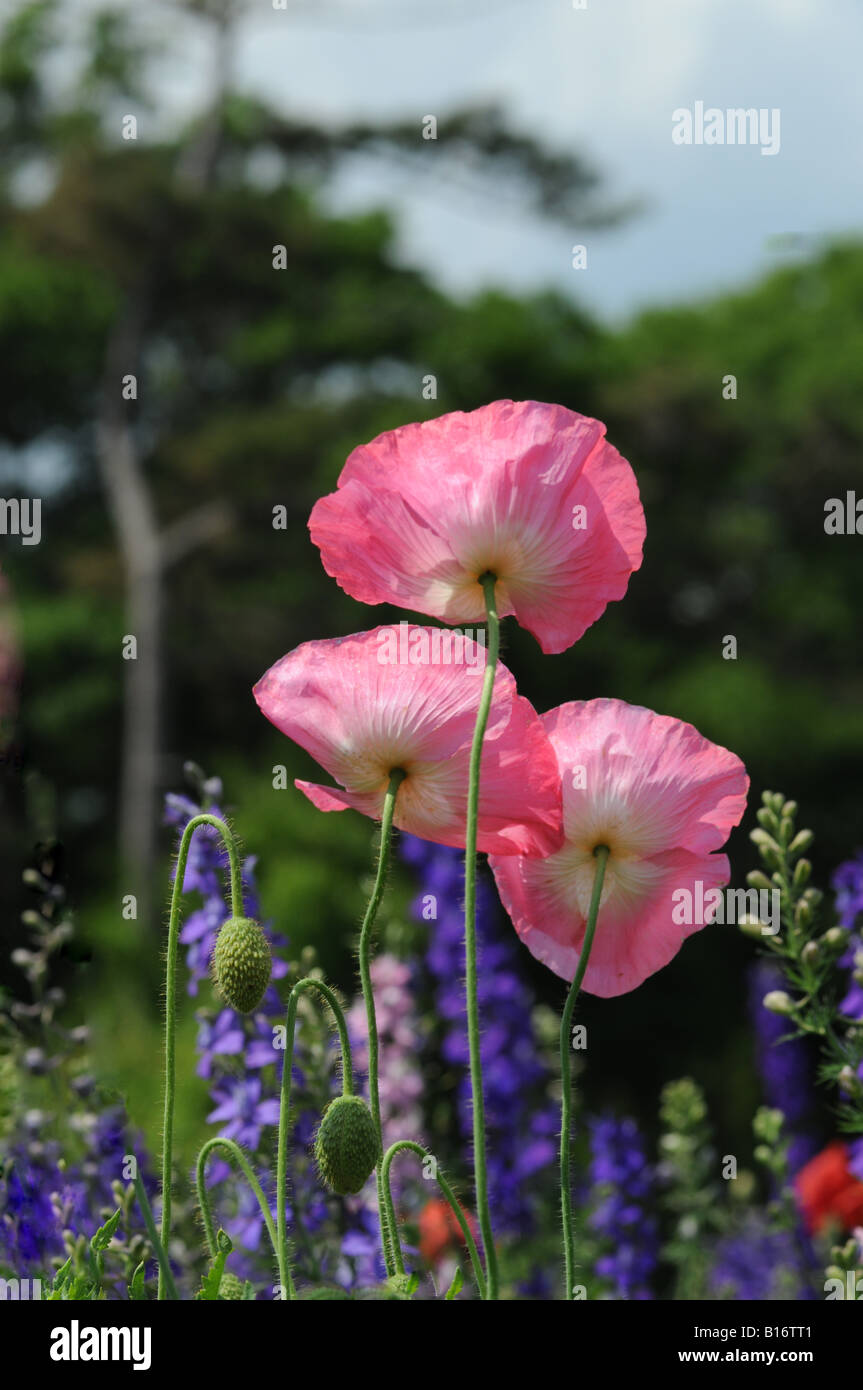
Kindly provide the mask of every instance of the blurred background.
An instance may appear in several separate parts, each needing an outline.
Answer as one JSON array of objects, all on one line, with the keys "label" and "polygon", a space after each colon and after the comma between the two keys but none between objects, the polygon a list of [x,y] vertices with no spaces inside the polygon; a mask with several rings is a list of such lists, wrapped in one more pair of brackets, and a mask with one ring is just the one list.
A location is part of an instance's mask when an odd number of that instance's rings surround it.
[{"label": "blurred background", "polygon": [[[156,1142],[162,941],[174,831],[163,826],[164,794],[182,790],[187,759],[223,781],[225,802],[256,866],[264,914],[298,954],[308,944],[342,988],[354,988],[352,945],[373,849],[367,821],[316,813],[295,790],[273,790],[273,767],[314,777],[313,765],[259,716],[250,688],[267,667],[296,644],[398,620],[399,612],[356,605],[325,575],[305,527],[314,500],[332,489],[349,450],[388,427],[505,397],[551,400],[601,419],[637,474],[649,524],[645,558],[626,595],[566,654],[543,658],[532,637],[507,623],[504,658],[537,708],[608,694],[687,720],[746,760],[755,797],[730,849],[737,883],[757,862],[746,837],[764,786],[795,797],[815,834],[815,881],[826,888],[833,867],[862,844],[863,687],[859,659],[861,536],[824,534],[825,501],[863,487],[863,207],[849,164],[861,146],[858,55],[863,9],[849,0],[712,0],[645,5],[637,0],[473,0],[307,0],[97,5],[52,1],[3,5],[0,32],[0,421],[0,496],[41,498],[41,543],[2,535],[0,980],[13,997],[23,988],[9,953],[23,944],[33,846],[62,844],[61,876],[78,928],[61,964],[75,1017],[92,1025],[98,1069],[127,1097],[132,1118]],[[629,997],[584,1003],[592,1056],[583,1084],[591,1106],[622,1105],[652,1126],[661,1082],[689,1071],[706,1087],[723,1143],[745,1142],[758,1089],[746,1016],[746,967],[754,951],[729,927],[697,935],[670,967]],[[674,146],[671,112],[695,103],[781,109],[781,148]],[[537,999],[559,1009],[562,985],[518,947]],[[186,1084],[184,1124],[202,1123],[207,1098],[193,1076]],[[388,913],[396,923],[414,889],[402,865]],[[182,1046],[191,1054],[195,1023],[184,1018]],[[135,893],[138,918],[123,917],[123,896]],[[122,657],[128,634],[138,639],[137,661]]]}]

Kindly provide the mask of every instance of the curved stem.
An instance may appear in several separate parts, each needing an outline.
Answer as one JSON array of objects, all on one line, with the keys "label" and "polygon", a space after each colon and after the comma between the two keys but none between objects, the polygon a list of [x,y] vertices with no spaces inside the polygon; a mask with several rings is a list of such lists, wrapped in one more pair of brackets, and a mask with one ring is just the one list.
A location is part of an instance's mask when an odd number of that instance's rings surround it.
[{"label": "curved stem", "polygon": [[217,1253],[216,1238],[205,1180],[206,1165],[210,1154],[217,1148],[223,1148],[242,1170],[258,1202],[276,1258],[278,1258],[278,1245],[275,1225],[265,1195],[248,1159],[236,1142],[226,1137],[217,1136],[206,1141],[199,1152],[196,1164],[196,1189],[210,1254],[214,1258]]},{"label": "curved stem", "polygon": [[496,604],[494,575],[486,574],[481,579],[485,599],[488,628],[488,648],[482,688],[470,755],[465,855],[465,932],[466,999],[473,1115],[473,1138],[477,1210],[482,1236],[487,1272],[486,1298],[495,1299],[498,1295],[498,1271],[489,1204],[486,1164],[485,1120],[477,989],[476,903],[477,843],[480,771],[483,743],[490,711],[499,651],[500,627]]},{"label": "curved stem", "polygon": [[[209,825],[219,832],[228,854],[230,869],[231,912],[235,917],[243,914],[242,883],[239,856],[234,838],[228,826],[217,817],[202,813],[192,818],[185,827],[180,843],[171,900],[166,965],[165,1084],[162,1161],[162,1187],[161,1242],[165,1250],[169,1248],[172,1204],[171,1175],[173,1152],[173,1123],[176,1082],[175,1032],[176,1028],[176,981],[179,928],[179,911],[191,838],[195,830],[202,825]],[[162,1300],[166,1294],[164,1272],[160,1263],[157,1298]]]},{"label": "curved stem", "polygon": [[295,1299],[296,1291],[290,1266],[286,1225],[287,1187],[287,1143],[290,1124],[290,1102],[296,1019],[300,995],[311,990],[317,991],[329,1006],[336,1021],[341,1045],[343,1095],[353,1095],[353,1073],[350,1044],[346,1020],[340,1003],[333,991],[323,982],[311,977],[306,977],[297,982],[292,988],[287,1004],[285,1054],[282,1072],[277,1157],[277,1212],[276,1221],[277,1239],[275,1243],[281,1284],[289,1301]]},{"label": "curved stem", "polygon": [[378,1137],[378,1157],[376,1183],[382,1248],[387,1275],[395,1272],[391,1249],[391,1236],[388,1231],[386,1207],[382,1188],[380,1159],[383,1151],[382,1129],[378,1077],[378,1058],[379,1050],[375,1007],[370,970],[370,957],[373,927],[383,895],[389,863],[393,817],[398,789],[406,774],[403,769],[392,769],[382,811],[380,847],[375,882],[362,924],[359,946],[359,969],[367,1016],[369,1092],[371,1110]]},{"label": "curved stem", "polygon": [[[410,1151],[423,1159],[435,1156],[415,1141],[401,1140],[391,1145],[384,1156],[381,1168],[382,1184],[386,1203],[396,1271],[401,1274],[405,1272],[389,1175],[393,1159],[400,1151]],[[436,1179],[457,1220],[465,1240],[479,1291],[482,1297],[486,1298],[486,1283],[477,1247],[468,1222],[454,1195],[450,1184],[435,1160],[437,1170]]]},{"label": "curved stem", "polygon": [[570,1043],[573,1011],[588,963],[595,933],[606,867],[610,851],[606,845],[599,845],[593,850],[597,862],[585,933],[576,973],[569,991],[562,1017],[560,1031],[560,1059],[562,1084],[560,1158],[561,1209],[566,1281],[565,1300],[574,1299],[575,1256],[571,1192],[571,1072]]}]

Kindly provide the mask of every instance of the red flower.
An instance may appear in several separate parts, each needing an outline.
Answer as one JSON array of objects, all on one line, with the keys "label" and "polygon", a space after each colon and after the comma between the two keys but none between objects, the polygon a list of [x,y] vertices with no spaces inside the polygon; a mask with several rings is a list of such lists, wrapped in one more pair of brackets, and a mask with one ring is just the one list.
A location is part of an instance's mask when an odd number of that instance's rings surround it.
[{"label": "red flower", "polygon": [[837,1223],[847,1232],[863,1222],[863,1185],[850,1170],[848,1145],[836,1139],[800,1170],[795,1181],[798,1197],[808,1229],[812,1232],[819,1232],[830,1220]]},{"label": "red flower", "polygon": [[[432,1199],[426,1203],[419,1216],[420,1250],[423,1257],[429,1264],[435,1264],[449,1248],[457,1247],[464,1248],[465,1242],[463,1233],[448,1201],[441,1199]],[[475,1225],[469,1214],[462,1209],[472,1233],[475,1233]]]}]

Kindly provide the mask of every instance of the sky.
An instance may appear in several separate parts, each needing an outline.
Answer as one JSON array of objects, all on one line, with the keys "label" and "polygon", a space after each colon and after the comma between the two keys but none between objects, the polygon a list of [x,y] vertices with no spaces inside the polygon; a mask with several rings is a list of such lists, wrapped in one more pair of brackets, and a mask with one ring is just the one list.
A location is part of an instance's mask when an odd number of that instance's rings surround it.
[{"label": "sky", "polygon": [[[515,0],[286,0],[288,9],[274,10],[274,0],[247,0],[232,52],[235,83],[296,114],[331,125],[354,119],[416,119],[419,140],[422,117],[493,100],[502,104],[515,127],[540,137],[557,150],[582,154],[600,171],[608,201],[641,200],[643,209],[620,228],[600,232],[545,223],[505,197],[465,195],[439,173],[435,142],[425,142],[429,168],[415,177],[375,160],[358,161],[331,189],[329,203],[344,211],[384,204],[397,214],[399,256],[460,296],[494,283],[516,291],[553,287],[610,321],[626,319],[645,306],[702,298],[750,282],[774,265],[815,250],[831,237],[857,234],[863,226],[863,196],[859,168],[863,129],[859,66],[863,45],[863,0],[585,0]],[[703,107],[778,110],[779,149],[769,156],[754,144],[676,144],[672,138],[674,111]],[[159,107],[165,119],[194,110],[207,86],[212,56],[198,29],[186,28],[177,54],[158,68]],[[143,13],[165,36],[167,6],[158,4]],[[587,245],[587,269],[572,268],[572,247]],[[123,0],[141,16],[136,0]]]}]

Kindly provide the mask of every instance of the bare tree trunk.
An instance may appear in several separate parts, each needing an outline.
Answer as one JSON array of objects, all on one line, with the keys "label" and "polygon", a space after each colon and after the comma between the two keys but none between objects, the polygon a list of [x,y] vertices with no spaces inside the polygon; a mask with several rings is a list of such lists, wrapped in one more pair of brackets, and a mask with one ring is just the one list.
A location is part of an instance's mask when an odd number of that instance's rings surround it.
[{"label": "bare tree trunk", "polygon": [[[160,701],[162,681],[162,619],[165,570],[199,545],[224,533],[230,524],[230,511],[221,501],[207,503],[160,532],[153,500],[142,468],[129,414],[133,407],[122,396],[122,378],[138,371],[150,290],[145,283],[119,319],[110,337],[106,354],[101,405],[96,430],[99,465],[122,556],[125,582],[127,635],[136,637],[136,659],[126,661],[120,782],[119,847],[121,867],[137,900],[139,920],[151,920],[157,825],[156,802],[160,778]],[[203,194],[211,181],[218,155],[222,126],[221,112],[228,83],[230,8],[214,16],[217,26],[215,100],[197,136],[178,162],[177,181]]]},{"label": "bare tree trunk", "polygon": [[134,434],[127,414],[133,407],[122,396],[122,378],[137,368],[142,327],[140,305],[130,305],[112,333],[106,356],[101,408],[97,426],[97,448],[101,473],[123,560],[126,600],[126,635],[134,636],[137,647],[135,658],[126,660],[124,676],[124,709],[120,787],[119,846],[122,871],[130,875],[129,891],[136,893],[140,920],[149,921],[151,869],[155,856],[155,802],[158,774],[159,724],[159,696],[161,681],[160,633],[162,569],[161,546],[153,503],[141,470]]}]

